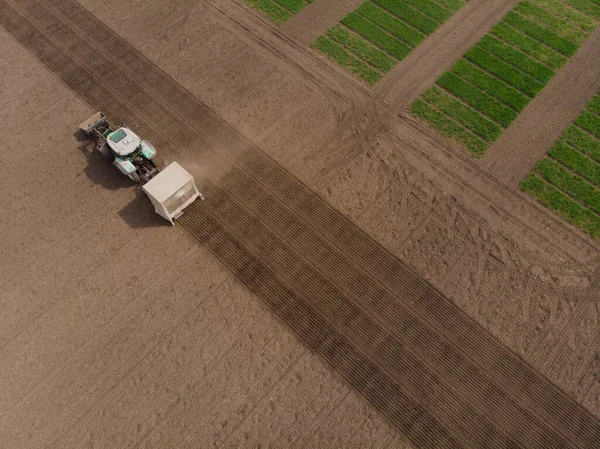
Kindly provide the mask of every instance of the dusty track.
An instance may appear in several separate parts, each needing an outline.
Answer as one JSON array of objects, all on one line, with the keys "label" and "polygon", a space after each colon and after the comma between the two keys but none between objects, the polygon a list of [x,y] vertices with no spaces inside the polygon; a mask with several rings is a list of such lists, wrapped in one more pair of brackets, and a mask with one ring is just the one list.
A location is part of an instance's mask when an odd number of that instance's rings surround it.
[{"label": "dusty track", "polygon": [[[56,1],[51,5],[59,15],[32,1],[13,2],[21,13],[1,1],[1,22],[87,101],[115,117],[133,119],[143,132],[152,136],[165,150],[165,156],[182,158],[188,164],[208,165],[223,177],[206,186],[212,200],[189,211],[182,223],[269,305],[310,345],[416,443],[425,447],[552,447],[596,447],[600,433],[598,423],[586,412],[491,337],[450,302],[251,145],[196,100],[71,1]],[[178,134],[182,147],[178,151],[168,144],[167,134]],[[227,155],[213,151],[219,146],[229,149]],[[119,67],[107,55],[118,55]],[[109,93],[112,88],[120,92],[119,97]],[[162,131],[150,127],[155,122]]]},{"label": "dusty track", "polygon": [[531,171],[568,126],[570,126],[591,98],[600,88],[600,29],[597,29],[585,42],[578,51],[522,113],[518,118],[492,147],[486,153],[480,161],[483,167],[509,185],[516,187]]}]

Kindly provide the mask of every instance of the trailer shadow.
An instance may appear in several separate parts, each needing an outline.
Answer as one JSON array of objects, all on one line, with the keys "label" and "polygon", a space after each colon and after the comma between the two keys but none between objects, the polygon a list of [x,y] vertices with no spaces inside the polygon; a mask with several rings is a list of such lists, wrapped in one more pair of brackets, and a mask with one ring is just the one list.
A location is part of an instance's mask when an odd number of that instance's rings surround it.
[{"label": "trailer shadow", "polygon": [[155,212],[154,207],[146,195],[142,192],[140,188],[136,188],[136,198],[119,211],[118,214],[132,229],[136,229],[156,227],[171,227],[170,223]]}]

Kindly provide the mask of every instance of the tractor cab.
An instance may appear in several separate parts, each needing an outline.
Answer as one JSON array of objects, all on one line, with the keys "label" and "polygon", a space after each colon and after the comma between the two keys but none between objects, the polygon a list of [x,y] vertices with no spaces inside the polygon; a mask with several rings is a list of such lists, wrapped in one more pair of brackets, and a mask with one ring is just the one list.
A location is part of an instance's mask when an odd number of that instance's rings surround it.
[{"label": "tractor cab", "polygon": [[109,130],[105,133],[106,141],[111,150],[113,150],[117,157],[125,157],[129,156],[137,150],[141,144],[141,139],[132,131],[127,128],[120,128],[113,132]]},{"label": "tractor cab", "polygon": [[143,158],[148,160],[153,159],[156,154],[156,151],[153,145],[137,136],[134,132],[127,128],[122,127],[113,132],[110,130],[105,131],[104,136],[109,147],[114,153],[116,157],[124,160],[133,158],[141,154]]}]

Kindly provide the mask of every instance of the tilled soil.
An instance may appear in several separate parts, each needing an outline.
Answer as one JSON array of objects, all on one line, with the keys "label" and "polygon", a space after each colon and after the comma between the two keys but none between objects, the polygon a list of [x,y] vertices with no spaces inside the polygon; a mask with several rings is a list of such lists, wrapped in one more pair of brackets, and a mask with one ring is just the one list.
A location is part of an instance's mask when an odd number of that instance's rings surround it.
[{"label": "tilled soil", "polygon": [[[558,326],[540,326],[540,335],[526,341],[540,344],[529,353],[526,361],[509,349],[514,346],[513,302],[501,303],[503,296],[521,304],[531,296],[546,299],[538,290],[547,274],[538,272],[541,282],[521,285],[519,280],[534,271],[530,265],[510,272],[504,264],[520,252],[516,247],[488,242],[466,213],[454,213],[453,235],[444,236],[446,230],[435,211],[435,196],[409,191],[393,218],[415,211],[397,222],[400,246],[384,248],[321,199],[123,41],[70,0],[57,0],[48,5],[26,0],[1,3],[1,23],[91,105],[118,120],[130,121],[158,144],[165,159],[178,159],[202,182],[209,201],[193,205],[179,221],[318,354],[419,447],[596,447],[600,430],[596,418],[580,405],[593,391],[593,371],[587,363],[596,348],[592,337],[583,337],[573,360],[564,345],[564,327],[594,328],[594,323],[584,323],[583,306],[573,306],[572,314]],[[156,447],[183,434],[188,442],[243,444],[252,421],[235,424],[231,435],[225,415],[259,401],[276,388],[255,378],[264,368],[260,363],[235,365],[227,357],[213,367],[215,375],[202,378],[170,405],[148,418],[129,443]],[[322,186],[332,202],[380,240],[391,237],[381,201],[358,204],[354,210],[347,210],[350,190],[361,189],[360,182],[328,176]],[[567,282],[556,294],[594,291],[595,274],[589,264],[596,248],[575,236],[569,237],[588,252],[571,257],[558,242],[545,242],[536,250],[548,257],[561,254],[556,269],[584,283],[573,290]],[[285,362],[272,368],[272,379],[284,378],[308,357],[257,319],[258,343],[242,343],[236,354],[258,355],[262,350]],[[76,442],[97,422],[87,412],[78,419],[76,406],[62,419],[71,421],[53,440],[58,448]],[[19,407],[2,420],[14,443],[29,442],[17,424],[34,405],[23,401],[16,384],[10,391]],[[160,298],[167,295],[157,282],[158,291],[151,304],[162,303],[150,316],[162,316],[155,332],[162,334],[164,327],[178,329],[179,311]],[[80,391],[67,394],[68,375],[62,395],[65,401],[84,400],[100,367],[85,359],[70,358],[77,368],[87,367],[89,378]],[[329,174],[341,173],[358,160],[369,166],[360,150],[348,156],[338,152],[327,166]],[[143,350],[134,343],[145,321],[125,320],[123,352]],[[119,365],[120,350],[110,351],[111,331],[104,340],[95,340],[107,369]],[[364,113],[353,110],[348,124],[334,131],[343,138],[364,126]],[[491,223],[506,223],[502,235],[517,233],[528,225],[509,225],[510,213],[496,211]],[[137,396],[132,395],[115,419],[133,420]],[[552,229],[531,235],[543,242],[546,234],[569,235],[568,227],[554,222]],[[374,133],[359,138],[357,148],[375,142],[385,148],[390,141]],[[363,182],[375,182],[363,194],[382,190],[375,171],[361,174]],[[306,156],[318,164],[319,158],[306,151],[302,156],[283,155],[280,159],[292,167]],[[534,216],[545,214],[512,192],[505,192]],[[116,400],[126,395],[125,385],[116,390],[101,417],[111,414]],[[578,394],[566,384],[574,378],[586,381],[585,392]],[[382,119],[389,131],[397,125],[383,114],[368,117],[367,125]],[[220,373],[230,373],[229,390],[215,385]],[[469,260],[470,241],[488,248]],[[213,359],[185,359],[193,366],[207,366]],[[416,150],[408,165],[424,167]],[[330,402],[345,405],[343,389]],[[569,394],[547,381],[541,370],[567,390]],[[363,95],[359,90],[342,101],[354,102]],[[278,438],[305,439],[285,432]],[[36,392],[48,404],[51,393]],[[317,397],[299,409],[316,407]],[[397,444],[388,434],[382,444]],[[139,377],[153,369],[140,366]],[[342,74],[335,87],[348,83]],[[203,410],[215,407],[212,419]],[[410,268],[394,255],[410,260]],[[110,428],[110,420],[103,420],[102,429]],[[326,379],[309,381],[328,386]],[[311,141],[320,139],[318,126]],[[330,78],[325,72],[312,80]],[[48,422],[46,432],[57,433]],[[551,282],[545,288],[551,291],[557,286]],[[452,300],[439,289],[452,292]],[[551,367],[560,362],[561,373]],[[134,376],[133,385],[144,384]],[[593,401],[585,406],[596,411]],[[33,438],[44,442],[43,433]],[[423,274],[438,287],[424,281]],[[533,321],[527,316],[523,328]],[[553,343],[544,353],[544,343]],[[111,438],[129,438],[126,433]]]}]

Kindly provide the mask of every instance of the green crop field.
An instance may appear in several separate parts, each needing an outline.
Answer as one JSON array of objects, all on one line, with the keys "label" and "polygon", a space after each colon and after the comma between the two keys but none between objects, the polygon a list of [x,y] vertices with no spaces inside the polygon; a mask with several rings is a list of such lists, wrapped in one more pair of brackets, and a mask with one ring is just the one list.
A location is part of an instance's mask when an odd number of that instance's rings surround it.
[{"label": "green crop field", "polygon": [[[600,0],[522,0],[451,68],[439,77],[433,86],[420,97],[411,107],[411,112],[447,137],[460,144],[475,157],[481,157],[527,105],[532,101],[596,28],[600,22]],[[597,114],[600,109],[600,99],[589,106],[589,111],[578,118],[577,127],[588,134],[600,135],[600,119]],[[463,103],[463,108],[447,107],[451,101]],[[444,118],[444,133],[440,131],[441,114]],[[439,95],[441,89],[447,96]]]},{"label": "green crop field", "polygon": [[373,85],[441,25],[454,15],[469,0],[369,0],[344,18],[324,35],[319,37],[311,46],[316,49],[369,84]]},{"label": "green crop field", "polygon": [[244,0],[249,4],[262,12],[275,22],[279,23],[283,23],[306,6],[315,0]]},{"label": "green crop field", "polygon": [[522,182],[521,187],[543,204],[557,212],[570,222],[595,237],[600,237],[600,96],[596,95],[568,129],[548,152],[547,156],[536,166],[535,171]]}]

